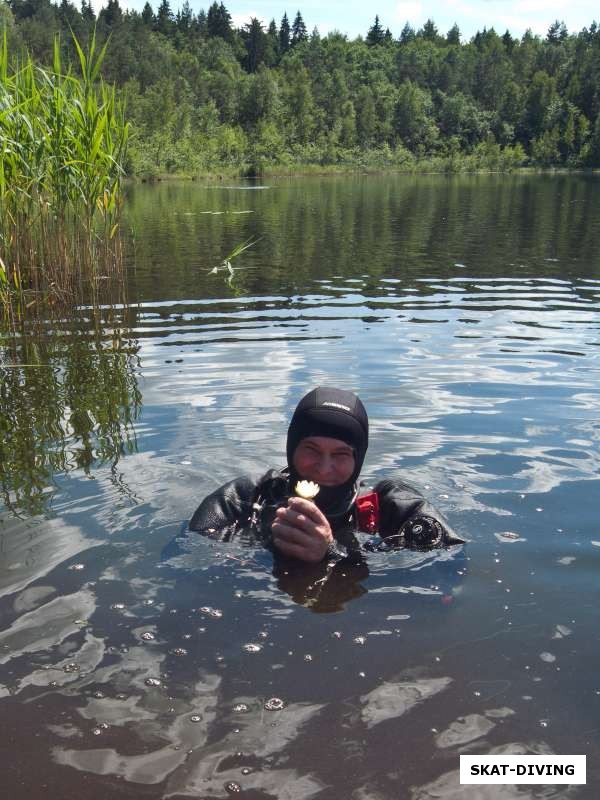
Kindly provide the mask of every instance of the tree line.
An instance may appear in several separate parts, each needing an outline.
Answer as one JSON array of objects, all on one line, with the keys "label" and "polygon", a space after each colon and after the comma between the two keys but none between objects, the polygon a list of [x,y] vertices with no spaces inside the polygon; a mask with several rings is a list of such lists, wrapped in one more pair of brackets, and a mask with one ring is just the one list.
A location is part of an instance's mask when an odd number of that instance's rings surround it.
[{"label": "tree line", "polygon": [[443,34],[430,19],[417,31],[407,23],[397,37],[376,18],[364,36],[352,40],[337,31],[322,37],[316,27],[309,33],[300,11],[264,26],[256,17],[237,29],[225,4],[216,2],[195,14],[187,1],[175,12],[167,0],[161,0],[156,11],[147,1],[142,11],[122,10],[118,0],[109,0],[96,16],[89,0],[82,0],[79,8],[68,0],[0,0],[0,27],[6,27],[12,52],[26,49],[39,64],[51,64],[54,37],[59,32],[64,57],[73,58],[71,31],[83,42],[96,30],[99,42],[111,36],[103,68],[104,79],[116,84],[132,124],[127,170],[133,174],[228,172],[257,174],[270,169],[372,167],[418,168],[422,164],[457,169],[482,166],[500,169],[522,164],[575,168],[600,166],[600,27],[595,23],[575,34],[557,20],[543,37],[527,32],[520,38],[488,28],[465,41],[456,25]]}]

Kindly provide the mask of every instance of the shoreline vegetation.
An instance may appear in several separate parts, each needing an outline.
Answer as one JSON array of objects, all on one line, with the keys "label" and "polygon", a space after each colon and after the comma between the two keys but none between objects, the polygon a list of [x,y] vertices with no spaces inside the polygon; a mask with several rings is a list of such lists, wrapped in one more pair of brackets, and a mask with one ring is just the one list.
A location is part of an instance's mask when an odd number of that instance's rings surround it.
[{"label": "shoreline vegetation", "polygon": [[5,30],[0,49],[0,308],[11,330],[50,305],[71,306],[85,302],[100,303],[105,286],[121,279],[123,257],[119,229],[121,199],[122,162],[126,153],[128,127],[114,89],[105,85],[99,75],[107,44],[98,53],[94,34],[85,52],[73,36],[81,76],[73,75],[71,64],[64,70],[58,37],[54,42],[52,68],[41,68],[28,57],[23,62],[11,57]]},{"label": "shoreline vegetation", "polygon": [[376,17],[368,32],[352,40],[337,30],[322,37],[316,27],[310,34],[300,11],[264,26],[256,17],[238,29],[223,2],[195,11],[186,0],[178,8],[163,0],[155,8],[147,1],[142,10],[123,9],[117,0],[109,0],[97,13],[87,0],[78,7],[68,0],[0,0],[0,29],[5,26],[13,54],[27,51],[37,65],[52,64],[54,35],[59,34],[63,63],[78,63],[71,32],[84,43],[94,34],[102,45],[110,38],[102,73],[126,108],[132,131],[124,167],[127,176],[149,180],[173,176],[219,176],[252,177],[277,174],[331,174],[361,171],[442,172],[511,171],[520,167],[575,169],[600,168],[600,29],[595,21],[575,34],[556,20],[543,38],[528,31],[520,38],[485,27],[466,42],[456,24],[444,34],[430,18],[418,31],[408,24],[393,33]]}]

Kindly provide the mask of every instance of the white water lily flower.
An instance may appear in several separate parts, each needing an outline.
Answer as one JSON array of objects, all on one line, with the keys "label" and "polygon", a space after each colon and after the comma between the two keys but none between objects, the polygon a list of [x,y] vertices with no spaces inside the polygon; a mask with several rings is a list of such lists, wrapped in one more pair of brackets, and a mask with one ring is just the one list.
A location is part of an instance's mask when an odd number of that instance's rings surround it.
[{"label": "white water lily flower", "polygon": [[311,481],[303,480],[297,483],[295,487],[295,491],[296,495],[306,499],[311,500],[317,495],[320,489],[319,485]]}]

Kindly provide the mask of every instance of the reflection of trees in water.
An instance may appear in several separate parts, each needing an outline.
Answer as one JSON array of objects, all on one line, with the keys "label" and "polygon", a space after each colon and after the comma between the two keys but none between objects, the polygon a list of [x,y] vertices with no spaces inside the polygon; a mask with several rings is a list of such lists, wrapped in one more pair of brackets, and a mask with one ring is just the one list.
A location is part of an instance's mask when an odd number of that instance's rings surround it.
[{"label": "reflection of trees in water", "polygon": [[139,365],[137,341],[132,338],[126,323],[126,309],[109,308],[81,310],[66,319],[53,322],[52,329],[46,332],[39,326],[32,332],[11,335],[0,341],[0,488],[2,502],[12,510],[36,514],[44,511],[55,474],[81,469],[89,476],[94,464],[110,464],[113,482],[125,493],[129,492],[116,469],[121,456],[136,451],[134,423],[139,414],[142,401],[137,379]]},{"label": "reflection of trees in water", "polygon": [[[351,277],[364,281],[364,288],[380,291],[377,281],[382,277],[411,280],[423,276],[456,277],[455,261],[463,263],[478,279],[530,275],[566,278],[574,276],[594,278],[598,275],[596,222],[598,199],[597,185],[588,177],[587,176],[486,175],[376,176],[269,181],[269,189],[254,191],[216,186],[207,189],[196,184],[167,183],[129,187],[126,214],[135,235],[136,271],[129,276],[144,299],[165,299],[173,297],[223,297],[222,275],[206,275],[236,244],[252,236],[262,241],[240,257],[234,286],[248,293],[293,292],[315,280]],[[418,283],[410,288],[421,295],[427,288]]]}]

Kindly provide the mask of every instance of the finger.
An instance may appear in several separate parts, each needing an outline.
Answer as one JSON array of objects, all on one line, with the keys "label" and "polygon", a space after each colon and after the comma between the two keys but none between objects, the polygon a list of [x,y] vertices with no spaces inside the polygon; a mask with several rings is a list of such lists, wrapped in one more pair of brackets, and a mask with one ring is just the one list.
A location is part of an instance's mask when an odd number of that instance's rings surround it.
[{"label": "finger", "polygon": [[327,521],[326,518],[319,508],[312,502],[303,498],[293,497],[289,499],[287,508],[304,515],[316,523],[320,524]]},{"label": "finger", "polygon": [[286,556],[296,558],[303,561],[315,563],[322,560],[322,556],[312,552],[303,546],[279,540],[276,543],[277,550]]},{"label": "finger", "polygon": [[276,515],[276,521],[280,522],[283,524],[303,530],[308,533],[314,532],[316,526],[314,520],[303,513],[294,509],[288,507],[284,507],[277,510]]},{"label": "finger", "polygon": [[301,529],[275,520],[272,525],[272,531],[274,538],[280,541],[285,541],[289,543],[294,543],[304,547],[309,546],[313,537],[309,534]]}]

